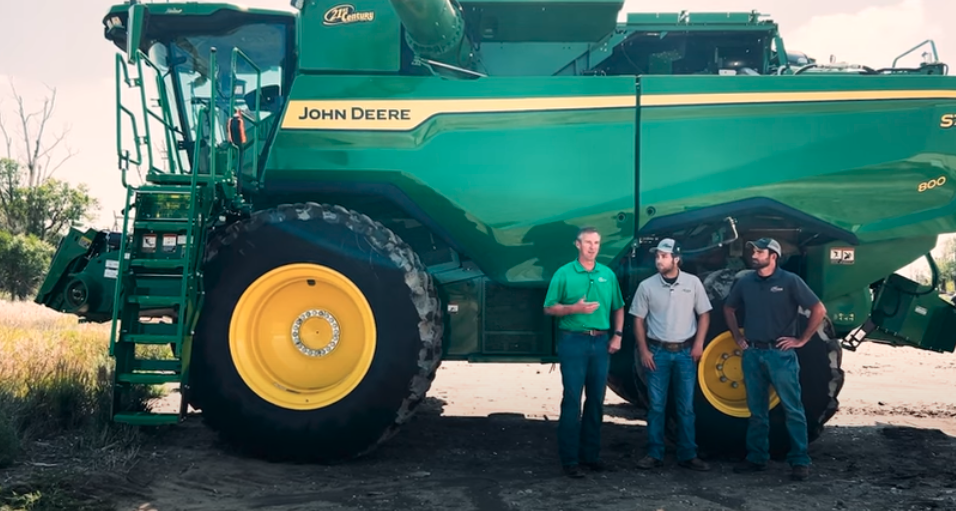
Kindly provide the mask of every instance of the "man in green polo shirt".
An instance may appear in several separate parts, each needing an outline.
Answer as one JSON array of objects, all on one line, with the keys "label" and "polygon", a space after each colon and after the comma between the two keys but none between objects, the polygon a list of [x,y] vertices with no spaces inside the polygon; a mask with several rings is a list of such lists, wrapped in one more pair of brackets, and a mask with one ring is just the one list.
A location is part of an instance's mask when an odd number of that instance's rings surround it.
[{"label": "man in green polo shirt", "polygon": [[[579,465],[598,471],[603,468],[599,458],[601,425],[603,421],[603,408],[610,355],[620,349],[623,332],[624,303],[617,277],[609,267],[596,262],[601,240],[600,234],[593,228],[582,228],[575,242],[578,252],[577,259],[559,268],[552,277],[544,303],[544,313],[558,317],[559,331],[557,349],[562,377],[563,393],[558,429],[559,457],[565,473],[573,478],[584,477]],[[582,390],[586,397],[582,418],[581,409]],[[609,332],[612,314],[614,323],[613,335]]]}]

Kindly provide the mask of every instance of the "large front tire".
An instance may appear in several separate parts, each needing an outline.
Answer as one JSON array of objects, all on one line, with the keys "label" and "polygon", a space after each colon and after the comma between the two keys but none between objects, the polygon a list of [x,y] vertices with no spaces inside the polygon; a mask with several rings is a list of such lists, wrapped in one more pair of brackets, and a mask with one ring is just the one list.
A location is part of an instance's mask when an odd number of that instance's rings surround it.
[{"label": "large front tire", "polygon": [[250,219],[235,223],[210,243],[204,268],[207,293],[194,344],[191,383],[206,422],[232,444],[253,455],[273,460],[337,462],[365,454],[392,436],[408,420],[429,389],[441,360],[442,314],[434,283],[414,252],[392,232],[366,216],[338,207],[310,203],[257,212]]}]

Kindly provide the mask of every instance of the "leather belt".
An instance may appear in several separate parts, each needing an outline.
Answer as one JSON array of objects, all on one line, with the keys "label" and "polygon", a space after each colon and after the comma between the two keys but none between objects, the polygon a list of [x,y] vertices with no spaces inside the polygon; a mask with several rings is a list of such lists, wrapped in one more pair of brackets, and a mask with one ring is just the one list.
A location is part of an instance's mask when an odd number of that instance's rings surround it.
[{"label": "leather belt", "polygon": [[779,349],[775,341],[755,341],[747,340],[748,347],[756,349],[770,350],[774,350]]},{"label": "leather belt", "polygon": [[583,331],[571,330],[565,330],[566,332],[574,334],[586,335],[591,336],[599,336],[603,335],[608,334],[609,331],[605,330],[587,330]]},{"label": "leather belt", "polygon": [[676,352],[691,346],[694,340],[695,339],[691,338],[681,342],[663,342],[655,339],[647,338],[648,344],[658,346],[670,351]]}]

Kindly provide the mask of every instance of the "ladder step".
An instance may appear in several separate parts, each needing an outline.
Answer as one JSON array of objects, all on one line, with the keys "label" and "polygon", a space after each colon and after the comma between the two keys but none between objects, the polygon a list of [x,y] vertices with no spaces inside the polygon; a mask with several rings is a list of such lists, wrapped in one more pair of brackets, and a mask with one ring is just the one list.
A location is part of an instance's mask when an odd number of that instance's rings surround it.
[{"label": "ladder step", "polygon": [[186,263],[186,259],[131,259],[129,265],[131,267],[138,267],[148,269],[172,269],[183,268]]},{"label": "ladder step", "polygon": [[121,337],[120,342],[125,342],[134,344],[155,345],[162,345],[175,344],[181,341],[178,336],[168,335],[161,335],[139,334],[137,335],[125,335]]},{"label": "ladder step", "polygon": [[182,364],[181,360],[171,359],[137,359],[132,362],[132,369],[136,370],[153,371],[174,371],[179,372],[182,368]]},{"label": "ladder step", "polygon": [[114,415],[115,422],[139,426],[151,426],[158,425],[175,424],[181,421],[179,414],[167,413],[131,412],[122,412]]},{"label": "ladder step", "polygon": [[168,218],[166,219],[156,220],[134,221],[134,228],[152,231],[180,231],[195,225],[194,219],[189,218]]},{"label": "ladder step", "polygon": [[134,303],[138,304],[143,308],[158,308],[175,307],[180,305],[180,300],[178,296],[144,296],[139,295],[128,297],[127,301],[130,303]]},{"label": "ladder step", "polygon": [[191,186],[175,185],[145,185],[136,189],[134,193],[141,194],[174,194],[187,195],[191,194]]},{"label": "ladder step", "polygon": [[[146,180],[151,183],[161,184],[186,185],[191,185],[194,176],[191,174],[148,173],[146,177]],[[196,177],[196,184],[201,185],[213,181],[213,176],[209,174],[201,174]]]},{"label": "ladder step", "polygon": [[181,374],[157,373],[121,373],[116,375],[116,381],[124,383],[139,384],[156,385],[168,383],[177,383],[181,381]]}]

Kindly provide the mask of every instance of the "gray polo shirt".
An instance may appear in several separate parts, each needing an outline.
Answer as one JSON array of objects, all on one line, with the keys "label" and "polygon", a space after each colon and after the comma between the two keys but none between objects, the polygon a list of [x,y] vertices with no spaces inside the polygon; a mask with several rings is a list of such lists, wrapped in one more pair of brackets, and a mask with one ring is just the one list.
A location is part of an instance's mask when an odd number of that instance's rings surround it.
[{"label": "gray polo shirt", "polygon": [[697,334],[697,316],[713,309],[700,278],[695,275],[680,271],[674,284],[668,284],[659,273],[642,281],[635,293],[629,313],[634,316],[645,319],[647,337],[664,342],[683,342]]}]

